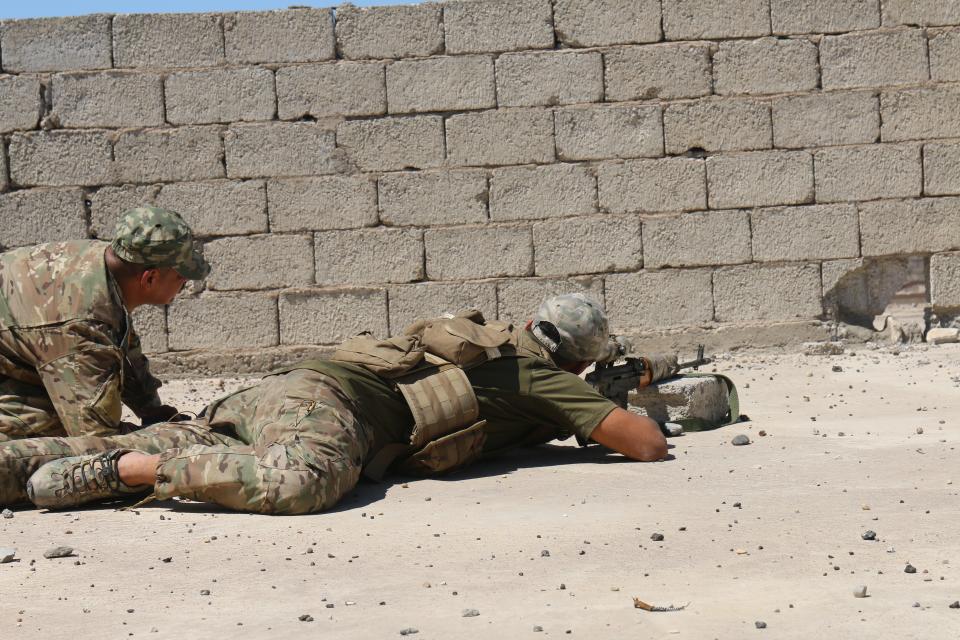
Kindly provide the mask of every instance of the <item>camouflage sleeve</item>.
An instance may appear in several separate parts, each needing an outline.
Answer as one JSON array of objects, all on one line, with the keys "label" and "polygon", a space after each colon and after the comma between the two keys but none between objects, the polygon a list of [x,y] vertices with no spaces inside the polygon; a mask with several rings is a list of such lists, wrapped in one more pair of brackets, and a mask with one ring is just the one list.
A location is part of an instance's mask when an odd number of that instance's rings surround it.
[{"label": "camouflage sleeve", "polygon": [[140,339],[132,326],[129,331],[129,339],[127,353],[127,365],[123,369],[122,401],[139,416],[145,413],[147,409],[158,407],[163,404],[156,390],[163,384],[150,373],[148,360],[143,353]]},{"label": "camouflage sleeve", "polygon": [[68,435],[73,436],[88,435],[103,436],[116,435],[121,427],[121,416],[122,354],[119,347],[88,343],[84,348],[76,350],[44,365],[39,371],[43,383]]}]

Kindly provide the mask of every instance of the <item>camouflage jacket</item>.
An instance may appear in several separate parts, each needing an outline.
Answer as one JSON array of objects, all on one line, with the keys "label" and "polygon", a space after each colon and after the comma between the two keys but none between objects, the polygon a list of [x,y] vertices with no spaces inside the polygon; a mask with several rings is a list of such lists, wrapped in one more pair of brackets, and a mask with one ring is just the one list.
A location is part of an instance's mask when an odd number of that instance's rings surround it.
[{"label": "camouflage jacket", "polygon": [[44,387],[68,435],[112,435],[120,428],[121,401],[139,415],[147,409],[161,405],[157,390],[161,383],[150,373],[128,313],[122,303],[119,288],[106,267],[104,253],[108,245],[104,242],[84,240],[45,244],[13,250],[0,255],[0,376]]}]

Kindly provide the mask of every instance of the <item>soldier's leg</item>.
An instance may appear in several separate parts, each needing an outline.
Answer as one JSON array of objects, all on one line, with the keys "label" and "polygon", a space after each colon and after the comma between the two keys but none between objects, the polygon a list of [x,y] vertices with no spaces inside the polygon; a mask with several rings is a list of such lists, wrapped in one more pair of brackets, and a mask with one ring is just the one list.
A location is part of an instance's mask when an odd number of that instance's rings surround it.
[{"label": "soldier's leg", "polygon": [[35,437],[65,435],[65,432],[51,400],[42,386],[34,386],[10,378],[0,377],[0,442]]}]

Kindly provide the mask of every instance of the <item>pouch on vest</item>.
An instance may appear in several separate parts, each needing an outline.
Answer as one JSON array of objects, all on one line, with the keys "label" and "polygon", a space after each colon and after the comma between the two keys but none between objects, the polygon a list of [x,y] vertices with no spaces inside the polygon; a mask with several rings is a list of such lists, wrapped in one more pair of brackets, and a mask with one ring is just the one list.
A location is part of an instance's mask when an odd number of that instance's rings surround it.
[{"label": "pouch on vest", "polygon": [[433,475],[451,471],[472,462],[480,456],[487,437],[484,428],[487,421],[479,421],[469,427],[447,435],[431,442],[426,446],[402,461],[397,469],[403,473],[420,476]]},{"label": "pouch on vest", "polygon": [[431,322],[424,327],[421,342],[425,350],[461,367],[471,367],[501,356],[500,348],[509,343],[511,339],[510,325],[503,323],[478,324],[468,318],[457,317],[450,319],[444,319]]},{"label": "pouch on vest", "polygon": [[363,366],[375,374],[388,378],[404,374],[414,368],[423,360],[424,352],[420,345],[419,336],[413,335],[396,336],[385,340],[377,339],[367,331],[347,340],[336,349],[330,360]]},{"label": "pouch on vest", "polygon": [[451,365],[445,365],[438,368],[422,369],[397,380],[397,385],[407,402],[415,421],[410,441],[411,446],[419,449],[431,441],[478,421],[479,413],[478,401],[467,376],[461,368]]}]

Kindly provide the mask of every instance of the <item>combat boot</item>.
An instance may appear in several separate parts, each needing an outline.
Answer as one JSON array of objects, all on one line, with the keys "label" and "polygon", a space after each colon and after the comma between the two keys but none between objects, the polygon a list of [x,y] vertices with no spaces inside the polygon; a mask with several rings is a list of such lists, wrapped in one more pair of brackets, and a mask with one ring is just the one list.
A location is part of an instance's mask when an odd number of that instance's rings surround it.
[{"label": "combat boot", "polygon": [[26,486],[28,497],[38,507],[57,509],[68,508],[94,501],[123,497],[146,492],[150,486],[130,487],[119,480],[118,459],[131,450],[117,449],[107,452],[56,459],[40,467],[30,478]]}]

